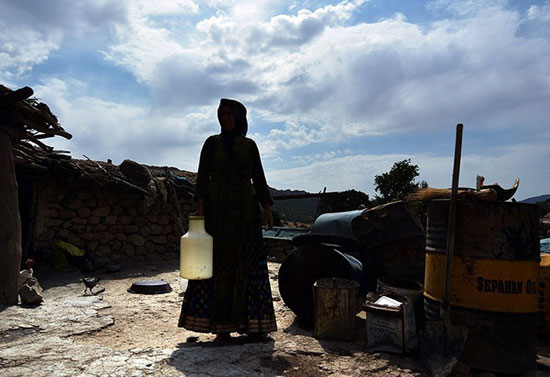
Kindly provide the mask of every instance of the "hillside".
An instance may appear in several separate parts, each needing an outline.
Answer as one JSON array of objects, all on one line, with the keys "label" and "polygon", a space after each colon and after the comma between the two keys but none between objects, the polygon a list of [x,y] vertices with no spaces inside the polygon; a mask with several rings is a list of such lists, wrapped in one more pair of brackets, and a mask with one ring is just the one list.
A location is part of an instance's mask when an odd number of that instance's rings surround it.
[{"label": "hillside", "polygon": [[538,202],[543,202],[547,200],[550,200],[550,194],[545,194],[547,195],[541,195],[533,197],[528,198],[520,201],[521,203],[525,203],[534,204]]}]

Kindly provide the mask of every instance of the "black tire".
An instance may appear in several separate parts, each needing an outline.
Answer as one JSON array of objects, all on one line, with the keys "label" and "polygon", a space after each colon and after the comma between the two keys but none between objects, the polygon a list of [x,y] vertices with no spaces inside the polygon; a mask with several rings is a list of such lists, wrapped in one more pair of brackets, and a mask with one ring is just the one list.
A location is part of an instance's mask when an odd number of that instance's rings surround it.
[{"label": "black tire", "polygon": [[349,237],[331,234],[321,233],[309,233],[307,234],[303,234],[293,237],[292,243],[295,247],[299,247],[307,245],[322,244],[328,244],[340,246],[346,249],[351,251],[355,251],[357,246],[357,241],[354,239]]}]

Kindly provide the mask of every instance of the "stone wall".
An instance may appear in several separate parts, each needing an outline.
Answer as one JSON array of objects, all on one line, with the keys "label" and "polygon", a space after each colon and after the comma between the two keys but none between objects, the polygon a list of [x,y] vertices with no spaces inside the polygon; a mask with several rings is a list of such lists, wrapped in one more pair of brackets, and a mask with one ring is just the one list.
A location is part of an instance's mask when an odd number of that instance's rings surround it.
[{"label": "stone wall", "polygon": [[[179,240],[182,234],[177,225],[178,213],[173,199],[162,195],[148,196],[134,190],[108,183],[103,184],[71,177],[61,180],[48,179],[40,182],[34,236],[34,247],[49,250],[55,240],[62,240],[83,249],[95,268],[99,268],[112,263],[118,263],[130,258],[141,260],[179,258]],[[187,215],[194,207],[190,196],[178,193],[181,205],[183,228],[187,231]]]}]

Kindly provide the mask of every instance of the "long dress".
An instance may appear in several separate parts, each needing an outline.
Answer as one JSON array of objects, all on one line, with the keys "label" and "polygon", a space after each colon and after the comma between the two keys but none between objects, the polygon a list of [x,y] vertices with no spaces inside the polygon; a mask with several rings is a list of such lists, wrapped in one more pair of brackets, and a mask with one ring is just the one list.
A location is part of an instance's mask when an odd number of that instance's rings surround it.
[{"label": "long dress", "polygon": [[192,331],[217,333],[226,332],[255,333],[267,333],[277,330],[266,259],[263,244],[260,213],[258,201],[264,206],[272,203],[256,144],[251,139],[244,137],[236,137],[232,146],[233,158],[230,158],[221,135],[213,135],[206,140],[201,153],[195,198],[205,198],[205,211],[207,231],[213,236],[214,244],[213,278],[204,280],[190,280],[185,294],[178,325]]}]

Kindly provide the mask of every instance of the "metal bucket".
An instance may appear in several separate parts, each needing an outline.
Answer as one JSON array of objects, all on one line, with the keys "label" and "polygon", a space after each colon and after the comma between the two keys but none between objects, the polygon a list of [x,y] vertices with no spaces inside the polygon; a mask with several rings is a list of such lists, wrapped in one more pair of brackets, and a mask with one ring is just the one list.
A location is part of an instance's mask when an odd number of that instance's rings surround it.
[{"label": "metal bucket", "polygon": [[314,316],[313,283],[318,280],[324,278],[341,278],[351,280],[361,284],[362,280],[362,265],[358,260],[337,250],[334,246],[320,244],[302,246],[293,250],[281,265],[279,272],[279,290],[282,298],[286,305],[303,321],[312,324]]},{"label": "metal bucket", "polygon": [[355,334],[355,316],[360,310],[362,300],[359,299],[359,283],[350,280],[338,278],[323,278],[315,282],[313,286],[314,302],[314,338],[321,339],[352,340]]},{"label": "metal bucket", "polygon": [[[451,290],[449,298],[451,321],[469,329],[462,360],[477,369],[500,373],[523,373],[536,368],[536,322],[538,294],[539,246],[537,209],[535,205],[505,202],[458,201],[457,206],[455,245],[451,276]],[[435,200],[428,206],[428,222],[426,240],[425,303],[426,319],[437,318],[445,284],[445,261],[449,200]]]}]

